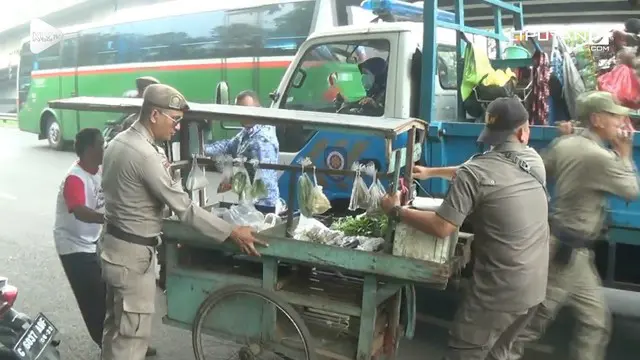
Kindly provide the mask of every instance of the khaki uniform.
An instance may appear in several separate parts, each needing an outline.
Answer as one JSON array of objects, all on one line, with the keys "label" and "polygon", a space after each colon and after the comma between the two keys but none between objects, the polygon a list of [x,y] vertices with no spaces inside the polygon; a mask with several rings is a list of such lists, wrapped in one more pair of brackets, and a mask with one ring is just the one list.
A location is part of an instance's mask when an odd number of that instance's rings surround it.
[{"label": "khaki uniform", "polygon": [[[154,246],[141,245],[126,239],[122,236],[115,236],[109,228],[115,228],[122,233],[144,238],[160,238],[165,205],[169,206],[183,222],[187,223],[218,241],[224,241],[230,234],[232,227],[210,213],[193,204],[179,182],[170,177],[168,161],[163,152],[154,143],[152,136],[140,122],[136,122],[132,127],[115,137],[106,150],[103,167],[103,188],[105,199],[106,232],[100,242],[99,251],[104,278],[107,284],[107,313],[104,326],[102,360],[144,360],[150,338],[156,290],[155,273],[156,255]],[[151,85],[145,93],[145,100],[159,107],[181,109],[187,104],[184,98],[174,89],[164,85]]]},{"label": "khaki uniform", "polygon": [[[470,287],[456,315],[450,334],[449,347],[445,360],[467,360],[504,359],[516,335],[529,321],[537,305],[544,301],[549,257],[548,203],[544,186],[545,172],[543,162],[537,152],[521,143],[507,142],[497,146],[491,151],[469,160],[458,170],[448,193],[438,211],[438,215],[451,223],[459,226],[467,216],[474,227],[474,250],[475,262]],[[525,171],[505,155],[513,154],[528,164],[535,177]]]},{"label": "khaki uniform", "polygon": [[[556,180],[554,206],[550,214],[551,220],[576,233],[583,234],[587,242],[595,241],[599,237],[606,218],[607,195],[613,194],[630,200],[636,198],[639,193],[638,181],[634,164],[627,159],[621,159],[612,151],[606,149],[600,138],[587,129],[580,134],[567,136],[557,139],[543,155],[548,175]],[[593,252],[587,248],[575,249],[567,265],[550,262],[549,279],[546,298],[527,328],[518,337],[509,359],[520,359],[523,355],[525,343],[537,340],[548,325],[555,317],[562,306],[568,304],[575,310],[578,326],[572,345],[572,358],[578,360],[604,360],[610,333],[610,315],[604,300],[600,278],[595,268]],[[552,235],[552,254],[558,248],[558,239]]]}]

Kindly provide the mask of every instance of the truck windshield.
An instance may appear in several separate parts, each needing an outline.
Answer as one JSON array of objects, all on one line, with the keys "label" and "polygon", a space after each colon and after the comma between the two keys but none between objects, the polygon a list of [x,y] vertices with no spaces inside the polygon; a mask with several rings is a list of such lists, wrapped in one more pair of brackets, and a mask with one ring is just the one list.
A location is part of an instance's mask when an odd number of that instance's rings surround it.
[{"label": "truck windshield", "polygon": [[282,107],[288,109],[335,113],[337,112],[370,116],[383,116],[387,79],[387,67],[389,55],[389,41],[381,40],[363,40],[348,42],[339,42],[323,44],[315,46],[306,51],[298,65],[285,95]]}]

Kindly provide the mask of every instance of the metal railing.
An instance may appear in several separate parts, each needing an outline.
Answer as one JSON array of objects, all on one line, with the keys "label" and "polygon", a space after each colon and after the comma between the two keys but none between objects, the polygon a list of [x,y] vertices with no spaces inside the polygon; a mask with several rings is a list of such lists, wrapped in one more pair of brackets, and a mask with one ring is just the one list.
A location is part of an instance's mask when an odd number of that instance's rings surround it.
[{"label": "metal railing", "polygon": [[0,120],[7,121],[17,121],[17,114],[15,113],[0,113]]}]

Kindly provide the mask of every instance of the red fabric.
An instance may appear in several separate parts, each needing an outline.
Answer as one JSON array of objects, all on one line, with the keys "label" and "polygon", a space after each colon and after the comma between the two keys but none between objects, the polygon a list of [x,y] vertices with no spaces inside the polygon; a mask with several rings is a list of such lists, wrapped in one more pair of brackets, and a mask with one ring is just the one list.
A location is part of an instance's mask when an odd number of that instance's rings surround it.
[{"label": "red fabric", "polygon": [[640,108],[640,82],[636,76],[635,70],[628,65],[620,64],[615,67],[609,72],[600,76],[597,80],[599,90],[609,92],[616,96],[622,105],[631,108],[636,109]]},{"label": "red fabric", "polygon": [[77,176],[73,175],[69,175],[66,179],[64,185],[63,192],[63,196],[69,212],[72,212],[76,207],[81,206],[85,206],[86,202],[85,187],[83,180]]}]

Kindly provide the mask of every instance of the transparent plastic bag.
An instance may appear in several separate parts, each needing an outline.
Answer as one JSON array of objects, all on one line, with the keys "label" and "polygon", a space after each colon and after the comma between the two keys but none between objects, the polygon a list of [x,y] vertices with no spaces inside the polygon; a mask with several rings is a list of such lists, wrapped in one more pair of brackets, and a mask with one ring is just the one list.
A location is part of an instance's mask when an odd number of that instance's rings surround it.
[{"label": "transparent plastic bag", "polygon": [[313,215],[323,214],[331,208],[330,202],[323,192],[323,187],[318,184],[315,170],[314,166],[313,175],[313,181],[314,185],[311,194],[310,204],[311,204],[310,208]]},{"label": "transparent plastic bag", "polygon": [[370,202],[369,190],[363,178],[361,173],[363,169],[362,165],[356,162],[352,166],[352,170],[356,171],[355,177],[350,200],[349,209],[350,211],[354,211],[359,208],[364,209],[368,209]]},{"label": "transparent plastic bag", "polygon": [[367,209],[367,214],[374,215],[382,213],[381,205],[381,201],[384,197],[386,192],[384,187],[380,181],[377,177],[377,172],[374,163],[369,163],[364,170],[366,174],[372,177],[372,181],[371,185],[368,190],[369,196],[369,205]]},{"label": "transparent plastic bag", "polygon": [[226,156],[219,157],[217,161],[222,172],[222,177],[217,190],[217,193],[223,193],[228,191],[232,189],[231,181],[233,174],[233,160],[231,156],[226,155]]},{"label": "transparent plastic bag", "polygon": [[308,217],[312,217],[312,210],[310,204],[311,199],[314,186],[313,187],[313,182],[306,173],[302,173],[298,180],[297,187],[297,192],[298,204],[300,212],[303,216]]},{"label": "transparent plastic bag", "polygon": [[251,194],[253,198],[257,200],[265,198],[268,196],[268,192],[265,181],[264,182],[262,171],[257,160],[252,160],[251,164],[253,167],[255,173],[251,188]]},{"label": "transparent plastic bag", "polygon": [[250,188],[250,181],[248,173],[244,165],[244,159],[237,159],[233,161],[233,175],[231,179],[232,191],[238,195],[241,200],[245,199],[252,194],[248,191]]},{"label": "transparent plastic bag", "polygon": [[190,172],[187,178],[185,186],[188,191],[194,191],[199,190],[205,188],[208,184],[208,180],[203,169],[198,165],[197,160],[197,155],[195,154],[193,155],[192,166]]},{"label": "transparent plastic bag", "polygon": [[263,229],[265,222],[265,216],[260,212],[252,205],[248,204],[240,204],[232,206],[229,210],[228,216],[231,218],[231,222],[236,225],[243,226],[249,226],[253,228],[257,231],[261,231]]},{"label": "transparent plastic bag", "polygon": [[330,202],[324,194],[321,186],[317,184],[317,179],[314,166],[313,175],[313,179],[305,172],[305,167],[312,165],[310,159],[306,158],[301,161],[302,173],[298,181],[298,186],[297,191],[299,208],[302,215],[308,217],[315,215],[324,213],[331,208]]}]

